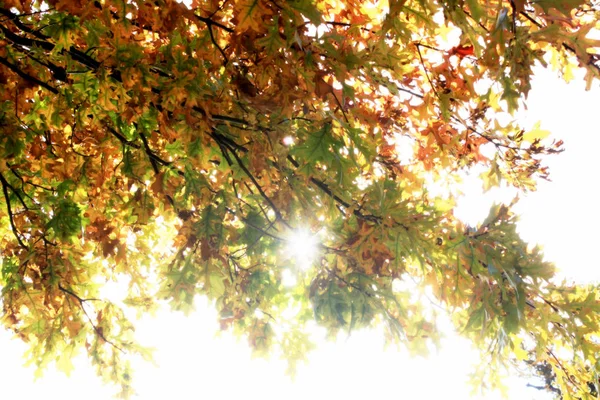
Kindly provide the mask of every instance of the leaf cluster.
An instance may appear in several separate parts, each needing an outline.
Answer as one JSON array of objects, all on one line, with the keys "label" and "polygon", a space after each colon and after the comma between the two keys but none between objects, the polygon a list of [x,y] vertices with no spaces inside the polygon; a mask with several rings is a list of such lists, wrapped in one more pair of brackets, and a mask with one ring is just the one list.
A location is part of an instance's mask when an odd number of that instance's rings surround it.
[{"label": "leaf cluster", "polygon": [[[503,367],[512,363],[552,369],[552,385],[566,398],[586,398],[596,393],[599,351],[598,289],[555,282],[553,266],[517,235],[511,206],[495,206],[481,226],[467,227],[453,215],[453,200],[430,195],[433,186],[453,183],[473,169],[482,169],[485,188],[511,184],[526,192],[549,175],[543,158],[562,151],[562,144],[537,127],[527,132],[505,117],[524,105],[534,64],[551,64],[568,78],[576,66],[584,68],[589,84],[600,75],[597,2],[583,0],[505,1],[394,1],[374,3],[358,0],[193,0],[185,4],[173,0],[73,2],[0,0],[0,174],[1,322],[32,346],[28,359],[43,368],[53,361],[68,372],[70,355],[84,350],[102,377],[120,385],[123,397],[132,393],[129,358],[150,353],[136,342],[124,308],[150,313],[165,301],[177,310],[192,311],[195,296],[209,296],[218,311],[222,327],[245,335],[257,353],[278,350],[289,359],[291,370],[312,346],[305,327],[315,320],[332,334],[383,323],[389,337],[420,353],[439,341],[438,313],[450,313],[457,328],[490,356],[476,382],[497,383]],[[308,267],[288,256],[294,232],[303,229],[319,236],[318,255]],[[115,279],[127,282],[128,292],[123,302],[105,301],[102,288]]]}]

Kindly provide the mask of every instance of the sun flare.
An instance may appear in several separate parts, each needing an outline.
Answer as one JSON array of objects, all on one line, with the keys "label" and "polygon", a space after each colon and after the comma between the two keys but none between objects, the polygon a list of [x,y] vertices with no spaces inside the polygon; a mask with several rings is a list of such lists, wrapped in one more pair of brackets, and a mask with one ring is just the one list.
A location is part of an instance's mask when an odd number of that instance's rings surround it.
[{"label": "sun flare", "polygon": [[289,237],[284,252],[289,258],[294,260],[295,264],[302,269],[307,269],[311,267],[317,256],[319,241],[317,235],[312,233],[306,229],[300,229],[293,232]]}]

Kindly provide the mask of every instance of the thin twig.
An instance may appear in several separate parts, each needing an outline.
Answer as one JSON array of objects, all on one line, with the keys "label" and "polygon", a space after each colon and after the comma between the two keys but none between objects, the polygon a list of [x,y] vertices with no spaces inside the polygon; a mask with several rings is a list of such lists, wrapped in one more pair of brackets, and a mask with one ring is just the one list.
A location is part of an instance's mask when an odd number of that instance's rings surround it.
[{"label": "thin twig", "polygon": [[352,283],[340,276],[334,271],[329,268],[325,267],[326,272],[327,271],[337,279],[339,280],[348,286],[349,286],[357,290],[366,295],[366,296],[371,298],[375,296],[375,294],[369,292],[357,285]]},{"label": "thin twig", "polygon": [[562,364],[560,360],[558,358],[553,352],[553,351],[548,348],[546,350],[548,354],[552,356],[556,361],[559,367],[563,370],[564,374],[567,378],[577,389],[581,390],[581,388],[579,384],[575,382],[571,376],[571,375]]},{"label": "thin twig", "polygon": [[29,181],[25,181],[21,174],[15,170],[14,166],[13,166],[8,163],[7,164],[7,165],[12,173],[14,175],[21,181],[23,185],[26,184],[30,185],[34,187],[39,188],[46,191],[52,192],[56,192],[56,190],[50,187],[46,187]]},{"label": "thin twig", "polygon": [[[598,60],[593,56],[597,56],[597,55],[586,53],[590,58],[587,62],[583,62],[578,55],[576,49],[571,46],[563,42],[562,47],[572,53],[584,64],[589,65],[595,68],[600,73],[600,67],[594,63],[594,60]],[[532,17],[525,11],[522,11],[519,13],[536,26],[541,29],[546,28],[545,26],[536,20]]]},{"label": "thin twig", "polygon": [[[352,206],[333,192],[326,183],[318,179],[311,176],[309,180],[322,191],[330,197],[337,203],[346,209],[348,209]],[[362,219],[372,221],[378,223],[382,221],[382,217],[374,215],[364,214],[358,209],[354,209],[353,212],[354,215]],[[300,164],[290,155],[288,155],[287,159],[295,168],[299,168]]]},{"label": "thin twig", "polygon": [[425,65],[420,48],[422,46],[427,46],[420,43],[416,43],[416,45],[420,61],[427,79],[433,91],[438,99],[440,99],[440,97],[429,75],[429,73]]}]

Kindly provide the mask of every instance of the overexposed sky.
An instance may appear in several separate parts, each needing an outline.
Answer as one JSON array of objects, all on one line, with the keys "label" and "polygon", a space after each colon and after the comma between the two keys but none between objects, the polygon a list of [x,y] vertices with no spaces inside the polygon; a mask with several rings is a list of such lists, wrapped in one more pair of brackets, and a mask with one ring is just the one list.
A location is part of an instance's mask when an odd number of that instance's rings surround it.
[{"label": "overexposed sky", "polygon": [[[558,78],[554,71],[538,68],[528,100],[528,109],[519,114],[520,120],[529,127],[541,120],[541,128],[552,131],[550,138],[563,139],[565,150],[562,154],[544,158],[550,167],[551,182],[541,181],[536,192],[523,196],[515,209],[520,215],[519,231],[525,240],[542,245],[547,259],[555,262],[560,269],[560,275],[578,282],[600,281],[600,263],[593,250],[599,245],[600,235],[596,229],[600,222],[600,213],[595,209],[600,191],[597,175],[600,164],[598,152],[600,148],[600,84],[595,81],[591,90],[586,92],[582,78],[567,84]],[[482,196],[475,193],[462,201],[458,211],[461,217],[475,223],[487,215],[490,203],[497,197],[509,202],[514,193],[494,189]]]},{"label": "overexposed sky", "polygon": [[[156,319],[146,318],[138,324],[138,337],[143,344],[156,347],[157,367],[141,362],[136,367],[135,379],[140,399],[173,399],[236,398],[285,399],[328,398],[362,399],[441,398],[466,399],[471,389],[465,385],[472,363],[479,359],[464,339],[449,337],[440,353],[429,358],[409,358],[405,352],[392,348],[384,349],[381,332],[366,331],[354,332],[350,338],[343,337],[335,343],[320,343],[318,349],[309,355],[309,365],[300,365],[295,382],[284,374],[285,364],[278,360],[251,359],[250,351],[243,340],[236,340],[226,333],[217,338],[218,326],[215,313],[200,299],[198,312],[186,318],[178,314],[163,312]],[[600,280],[600,266],[595,253],[600,238],[596,230],[600,223],[600,217],[594,206],[598,203],[597,177],[600,143],[600,130],[598,123],[600,89],[597,82],[591,92],[584,92],[583,83],[575,82],[568,85],[554,77],[554,73],[541,69],[534,81],[534,88],[529,97],[529,110],[521,115],[529,126],[542,119],[542,128],[552,130],[555,136],[564,140],[566,149],[564,153],[547,160],[552,168],[552,182],[541,182],[538,192],[523,197],[516,209],[522,214],[520,229],[526,239],[543,245],[548,259],[557,262],[562,275],[579,281]],[[102,400],[110,399],[112,389],[101,384],[84,358],[76,360],[76,369],[70,378],[50,370],[38,382],[33,383],[33,369],[23,368],[21,356],[27,346],[12,339],[8,332],[0,330],[0,375],[5,386],[3,396],[8,397],[11,390],[21,399]],[[496,195],[509,200],[511,196],[493,191],[484,195],[474,190],[459,204],[458,213],[473,225],[485,217]],[[511,397],[521,399],[544,399],[550,396],[525,387],[526,382],[512,377],[509,383]]]}]

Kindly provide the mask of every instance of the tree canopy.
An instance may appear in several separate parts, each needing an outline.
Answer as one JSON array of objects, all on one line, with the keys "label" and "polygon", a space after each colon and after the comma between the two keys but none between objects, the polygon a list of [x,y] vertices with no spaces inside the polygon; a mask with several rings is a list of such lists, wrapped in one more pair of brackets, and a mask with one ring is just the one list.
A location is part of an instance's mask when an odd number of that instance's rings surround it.
[{"label": "tree canopy", "polygon": [[[121,305],[102,299],[102,289],[110,280],[127,280],[129,291],[124,304],[144,314],[167,302],[176,310],[191,311],[195,296],[209,296],[218,311],[222,327],[243,334],[258,353],[281,352],[293,366],[313,347],[305,326],[313,320],[333,334],[385,323],[389,338],[418,353],[440,340],[436,314],[448,313],[459,332],[471,339],[486,354],[476,378],[481,385],[495,386],[504,364],[518,364],[539,370],[549,387],[566,399],[596,397],[600,367],[600,294],[596,287],[557,282],[539,247],[526,244],[516,232],[516,218],[509,205],[495,205],[481,225],[468,227],[453,215],[455,192],[435,197],[432,187],[450,187],[470,171],[480,171],[485,188],[508,184],[527,192],[549,176],[543,157],[562,151],[562,142],[550,140],[543,129],[525,130],[509,116],[525,104],[534,65],[552,66],[569,79],[575,67],[585,68],[588,85],[600,76],[599,5],[596,0],[386,0],[193,0],[185,4],[170,0],[30,1],[0,0],[0,223],[2,324],[31,345],[27,359],[43,368],[52,362],[69,372],[71,355],[84,350],[103,378],[121,385],[123,397],[132,392],[131,355],[151,356],[135,339],[133,323]],[[316,257],[308,264],[290,258],[289,244],[299,231],[318,240]]]}]

